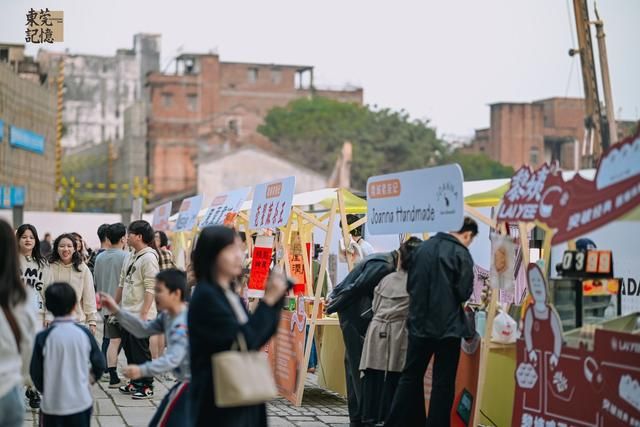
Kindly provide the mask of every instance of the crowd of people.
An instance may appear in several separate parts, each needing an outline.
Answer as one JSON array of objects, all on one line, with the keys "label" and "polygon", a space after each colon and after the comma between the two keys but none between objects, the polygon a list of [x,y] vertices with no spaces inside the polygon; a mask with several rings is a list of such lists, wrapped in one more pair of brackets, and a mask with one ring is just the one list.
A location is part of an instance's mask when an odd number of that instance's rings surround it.
[{"label": "crowd of people", "polygon": [[[134,399],[148,399],[154,396],[154,378],[171,374],[176,381],[162,401],[149,425],[156,426],[214,425],[225,426],[266,426],[267,417],[265,404],[218,405],[213,378],[212,356],[233,350],[242,342],[250,352],[261,349],[277,331],[284,296],[290,288],[284,275],[274,269],[267,282],[264,296],[250,312],[241,284],[247,265],[246,243],[233,228],[218,226],[203,229],[197,240],[187,273],[176,268],[166,234],[156,231],[145,221],[101,225],[97,231],[101,248],[91,252],[78,233],[68,233],[40,242],[35,226],[26,223],[14,231],[6,222],[0,224],[0,281],[0,426],[22,426],[26,398],[32,408],[39,408],[41,426],[90,426],[93,403],[90,384],[100,381]],[[468,217],[457,232],[439,233],[424,242],[414,236],[390,253],[373,253],[373,249],[358,233],[345,249],[356,254],[352,271],[329,294],[326,313],[338,312],[345,345],[345,368],[351,426],[449,425],[461,340],[473,336],[462,308],[473,289],[473,261],[467,249],[479,231],[476,223]],[[432,357],[434,361],[432,395],[427,419],[424,402],[423,377]],[[119,375],[117,358],[123,350],[127,363]],[[103,321],[102,342],[98,344],[95,337],[100,317]]]},{"label": "crowd of people", "polygon": [[[454,399],[456,375],[462,339],[471,339],[475,331],[467,320],[463,307],[473,292],[473,260],[468,248],[478,233],[478,225],[473,219],[466,217],[460,230],[448,233],[439,233],[424,242],[414,236],[408,239],[394,252],[373,254],[363,257],[330,294],[326,309],[329,314],[338,313],[345,346],[345,368],[350,424],[354,426],[446,426],[450,424],[450,414]],[[433,357],[432,389],[427,418],[425,405],[424,376]]]},{"label": "crowd of people", "polygon": [[[191,277],[196,286],[188,285],[187,274],[175,267],[166,234],[155,231],[146,221],[134,221],[127,227],[121,223],[101,225],[97,230],[101,248],[92,252],[78,233],[64,233],[51,242],[51,235],[41,242],[34,225],[24,224],[16,230],[0,219],[0,325],[0,425],[10,427],[23,425],[26,398],[33,409],[39,408],[40,426],[89,426],[93,407],[91,384],[101,381],[134,399],[150,399],[154,393],[154,377],[172,374],[176,382],[163,399],[150,422],[151,426],[209,426],[214,418],[219,426],[258,426],[267,424],[265,404],[224,407],[215,405],[211,360],[214,354],[231,350],[241,336],[251,352],[260,349],[275,333],[284,296],[288,289],[286,278],[276,270],[269,276],[264,297],[253,312],[249,312],[236,285],[245,265],[245,251],[239,233],[228,227],[210,227],[203,231],[192,254]],[[128,363],[121,371],[128,381],[119,378],[117,363],[122,350]],[[95,337],[99,316],[103,321],[102,341],[99,345]]]}]

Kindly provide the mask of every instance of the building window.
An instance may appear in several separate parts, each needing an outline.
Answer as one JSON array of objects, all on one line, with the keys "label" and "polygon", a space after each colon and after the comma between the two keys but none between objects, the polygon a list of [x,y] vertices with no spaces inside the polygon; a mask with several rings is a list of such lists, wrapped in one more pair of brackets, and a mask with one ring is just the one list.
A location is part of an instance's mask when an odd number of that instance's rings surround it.
[{"label": "building window", "polygon": [[162,93],[162,105],[166,108],[170,108],[173,104],[173,94],[169,93]]},{"label": "building window", "polygon": [[248,82],[254,84],[252,83],[256,83],[258,79],[258,68],[249,68],[248,71]]},{"label": "building window", "polygon": [[281,83],[282,79],[282,71],[279,69],[272,69],[271,72],[271,79],[272,83],[278,85]]},{"label": "building window", "polygon": [[9,60],[9,49],[0,49],[0,62],[8,62]]},{"label": "building window", "polygon": [[197,94],[188,94],[187,97],[187,106],[188,110],[193,112],[197,111],[198,107],[198,98]]},{"label": "building window", "polygon": [[530,150],[530,159],[529,159],[531,167],[532,166],[537,166],[539,161],[539,151],[537,147],[532,147]]},{"label": "building window", "polygon": [[228,124],[228,128],[231,134],[236,135],[238,135],[238,121],[235,119],[231,119],[233,120],[229,120]]}]

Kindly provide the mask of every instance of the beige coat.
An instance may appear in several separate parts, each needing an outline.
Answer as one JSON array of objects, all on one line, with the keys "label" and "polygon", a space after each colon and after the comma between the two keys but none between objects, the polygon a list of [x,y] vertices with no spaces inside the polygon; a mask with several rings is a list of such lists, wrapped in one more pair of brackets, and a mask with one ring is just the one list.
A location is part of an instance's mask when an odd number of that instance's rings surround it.
[{"label": "beige coat", "polygon": [[[136,253],[132,253],[122,267],[119,287],[123,288],[122,295],[121,308],[129,312],[139,316],[144,304],[145,292],[155,296],[155,277],[160,272],[157,252],[152,247],[147,247]],[[149,319],[156,318],[157,312],[154,300],[147,314]]]},{"label": "beige coat", "polygon": [[65,282],[70,284],[76,293],[77,299],[77,304],[73,314],[78,322],[81,323],[95,326],[97,321],[97,312],[95,290],[93,282],[93,277],[87,265],[83,263],[79,266],[79,272],[74,268],[72,264],[65,265],[60,262],[51,264],[51,269],[53,278],[53,282]]},{"label": "beige coat", "polygon": [[403,271],[398,271],[385,276],[375,289],[372,307],[374,315],[366,334],[360,366],[360,370],[371,369],[393,372],[401,372],[404,367],[408,343],[408,333],[406,328],[409,306],[409,295],[406,288],[407,284],[407,273]]}]

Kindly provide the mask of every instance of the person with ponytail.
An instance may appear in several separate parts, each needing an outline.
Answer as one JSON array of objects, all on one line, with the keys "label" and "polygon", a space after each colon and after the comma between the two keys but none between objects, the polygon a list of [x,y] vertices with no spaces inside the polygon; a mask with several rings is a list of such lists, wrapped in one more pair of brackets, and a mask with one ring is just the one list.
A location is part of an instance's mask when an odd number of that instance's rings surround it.
[{"label": "person with ponytail", "polygon": [[77,297],[77,304],[74,310],[74,315],[77,322],[83,324],[87,325],[93,335],[95,336],[97,320],[97,311],[95,291],[93,276],[89,268],[84,262],[78,245],[76,240],[72,234],[62,234],[54,241],[50,262],[54,282],[65,282],[70,284],[74,290]]}]

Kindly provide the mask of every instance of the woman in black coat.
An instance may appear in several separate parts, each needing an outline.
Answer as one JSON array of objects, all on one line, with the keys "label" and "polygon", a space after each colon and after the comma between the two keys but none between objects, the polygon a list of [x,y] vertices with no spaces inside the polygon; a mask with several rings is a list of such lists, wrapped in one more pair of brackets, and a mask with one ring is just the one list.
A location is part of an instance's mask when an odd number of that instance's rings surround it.
[{"label": "woman in black coat", "polygon": [[264,404],[243,407],[227,408],[215,407],[211,359],[213,354],[230,350],[239,332],[244,335],[249,350],[258,350],[275,334],[279,320],[281,307],[280,302],[287,289],[285,277],[279,274],[272,274],[267,285],[264,297],[258,305],[253,314],[249,314],[242,303],[240,298],[233,290],[233,280],[242,273],[243,252],[240,238],[234,230],[226,227],[216,226],[206,228],[202,231],[195,248],[192,259],[197,283],[189,306],[188,323],[190,342],[192,379],[190,389],[190,413],[194,426],[226,426],[241,427],[267,426],[266,408]]}]

